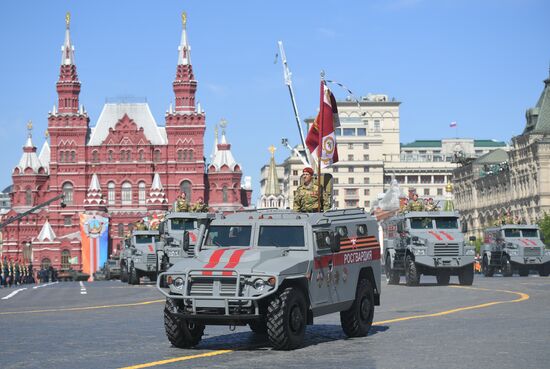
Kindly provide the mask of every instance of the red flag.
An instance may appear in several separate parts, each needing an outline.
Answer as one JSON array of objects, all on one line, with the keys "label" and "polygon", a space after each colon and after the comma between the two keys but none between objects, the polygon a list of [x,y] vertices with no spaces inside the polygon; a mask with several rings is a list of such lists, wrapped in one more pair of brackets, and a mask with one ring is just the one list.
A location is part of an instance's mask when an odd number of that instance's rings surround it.
[{"label": "red flag", "polygon": [[326,85],[324,81],[321,81],[320,98],[320,109],[319,113],[311,126],[306,139],[306,145],[315,159],[321,158],[321,168],[327,167],[338,161],[338,157],[335,132],[335,127],[339,126],[339,121],[336,101],[330,90]]}]

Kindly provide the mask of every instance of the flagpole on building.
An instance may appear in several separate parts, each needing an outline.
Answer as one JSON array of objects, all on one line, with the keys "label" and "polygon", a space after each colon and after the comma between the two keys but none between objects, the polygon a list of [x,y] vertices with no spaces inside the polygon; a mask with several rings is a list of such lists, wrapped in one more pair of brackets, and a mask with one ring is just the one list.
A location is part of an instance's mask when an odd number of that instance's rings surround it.
[{"label": "flagpole on building", "polygon": [[320,120],[318,128],[319,140],[317,160],[317,164],[318,166],[317,171],[318,179],[317,177],[318,189],[318,211],[322,213],[322,200],[321,177],[321,169],[322,151],[323,139],[324,115],[323,111],[324,107],[324,85],[325,83],[324,78],[325,74],[322,70],[320,76],[321,77],[320,94],[320,109],[319,113],[320,117]]}]

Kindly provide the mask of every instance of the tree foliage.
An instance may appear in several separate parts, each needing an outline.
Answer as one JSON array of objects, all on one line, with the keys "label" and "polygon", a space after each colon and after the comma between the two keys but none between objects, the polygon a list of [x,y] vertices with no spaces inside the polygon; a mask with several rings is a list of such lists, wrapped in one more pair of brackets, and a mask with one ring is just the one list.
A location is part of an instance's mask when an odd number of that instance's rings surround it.
[{"label": "tree foliage", "polygon": [[548,246],[546,247],[550,246],[550,216],[549,214],[545,212],[544,216],[538,223],[542,235],[545,243]]}]

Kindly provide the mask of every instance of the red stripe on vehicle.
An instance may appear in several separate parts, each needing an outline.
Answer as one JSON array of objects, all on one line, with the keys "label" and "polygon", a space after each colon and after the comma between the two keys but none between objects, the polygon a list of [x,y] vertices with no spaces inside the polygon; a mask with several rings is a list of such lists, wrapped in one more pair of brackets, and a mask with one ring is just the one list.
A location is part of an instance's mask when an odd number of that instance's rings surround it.
[{"label": "red stripe on vehicle", "polygon": [[[213,252],[210,258],[208,263],[203,267],[205,268],[214,268],[219,263],[222,256],[226,249],[218,249]],[[212,271],[203,271],[202,274],[211,276],[212,275]]]},{"label": "red stripe on vehicle", "polygon": [[[224,267],[224,269],[231,269],[236,267],[240,261],[240,260],[246,249],[239,249],[234,251],[230,258],[228,262]],[[226,276],[230,276],[234,273],[230,271],[224,271],[222,275]]]},{"label": "red stripe on vehicle", "polygon": [[454,238],[446,232],[442,231],[439,232],[444,235],[448,240],[454,240]]},{"label": "red stripe on vehicle", "polygon": [[520,239],[520,240],[523,244],[528,246],[529,245],[529,241],[528,243],[527,240],[524,239]]},{"label": "red stripe on vehicle", "polygon": [[152,245],[148,245],[149,250],[150,252],[154,252],[154,249]]},{"label": "red stripe on vehicle", "polygon": [[528,240],[531,244],[536,246],[538,244],[536,242],[532,240]]},{"label": "red stripe on vehicle", "polygon": [[443,240],[443,238],[438,234],[433,231],[429,231],[428,233],[434,236],[434,238],[435,236],[437,240]]}]

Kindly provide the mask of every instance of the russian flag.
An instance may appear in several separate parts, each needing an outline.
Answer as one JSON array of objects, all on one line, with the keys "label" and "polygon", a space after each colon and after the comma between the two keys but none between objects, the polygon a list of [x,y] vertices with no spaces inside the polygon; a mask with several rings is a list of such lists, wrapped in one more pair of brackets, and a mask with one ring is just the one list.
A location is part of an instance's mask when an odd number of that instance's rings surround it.
[{"label": "russian flag", "polygon": [[457,122],[456,121],[452,121],[450,124],[451,129],[452,128],[455,128],[457,126]]}]

